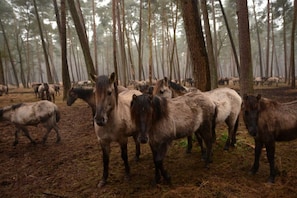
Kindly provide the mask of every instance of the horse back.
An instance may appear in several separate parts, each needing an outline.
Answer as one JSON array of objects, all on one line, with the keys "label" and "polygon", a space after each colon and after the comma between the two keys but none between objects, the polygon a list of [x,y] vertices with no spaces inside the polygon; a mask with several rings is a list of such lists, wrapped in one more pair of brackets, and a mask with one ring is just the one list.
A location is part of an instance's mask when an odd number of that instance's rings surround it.
[{"label": "horse back", "polygon": [[260,136],[265,140],[270,137],[273,137],[275,141],[288,141],[293,140],[297,138],[297,101],[286,103],[280,103],[266,99],[261,99],[260,104],[260,108],[258,124],[259,132],[261,132]]}]

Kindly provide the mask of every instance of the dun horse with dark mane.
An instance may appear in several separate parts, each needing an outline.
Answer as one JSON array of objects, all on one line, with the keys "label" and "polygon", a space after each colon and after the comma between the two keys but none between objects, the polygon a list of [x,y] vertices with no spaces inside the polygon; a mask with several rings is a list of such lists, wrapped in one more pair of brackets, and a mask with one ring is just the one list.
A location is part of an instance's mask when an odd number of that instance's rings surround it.
[{"label": "dun horse with dark mane", "polygon": [[261,95],[255,96],[249,95],[245,95],[244,98],[243,116],[246,127],[250,135],[254,137],[255,143],[255,156],[254,163],[251,169],[251,173],[254,174],[258,171],[259,167],[259,162],[261,151],[263,146],[265,146],[270,167],[270,173],[269,177],[268,182],[274,183],[276,174],[275,167],[275,141],[288,141],[293,140],[297,138],[297,101],[293,101],[288,103],[281,103],[265,98],[261,98]]},{"label": "dun horse with dark mane", "polygon": [[[238,93],[234,90],[229,88],[217,88],[210,91],[203,92],[208,95],[211,100],[215,103],[217,107],[218,113],[216,120],[217,123],[221,123],[225,122],[228,127],[228,137],[226,141],[224,149],[228,150],[230,146],[234,148],[236,141],[236,132],[238,127],[239,115],[241,111],[242,100]],[[174,83],[170,81],[165,77],[164,79],[157,81],[156,85],[153,91],[153,95],[157,95],[168,98],[174,98],[181,95],[185,94],[187,92],[185,88],[178,84]],[[188,148],[187,152],[190,152],[192,147],[192,136],[188,136]]]},{"label": "dun horse with dark mane", "polygon": [[[136,125],[139,133],[138,139],[141,143],[145,143],[149,142],[153,155],[153,159],[155,167],[155,176],[154,183],[159,183],[162,175],[166,182],[170,184],[171,180],[170,177],[164,167],[163,162],[169,146],[173,140],[192,135],[194,132],[198,140],[203,140],[206,145],[206,153],[205,162],[207,167],[209,162],[211,162],[211,157],[215,119],[216,109],[215,105],[206,95],[199,91],[195,91],[169,100],[164,97],[154,96],[144,94],[139,96],[133,95],[133,99],[131,103],[131,116],[133,121]],[[200,141],[201,150],[204,154],[203,144]]]},{"label": "dun horse with dark mane", "polygon": [[[136,139],[136,126],[132,123],[130,115],[130,103],[132,99],[132,94],[140,95],[141,92],[134,90],[128,90],[118,93],[118,87],[115,78],[115,73],[111,73],[110,77],[104,75],[96,77],[97,76],[92,76],[94,81],[96,81],[95,88],[95,93],[96,111],[94,119],[94,125],[96,134],[102,150],[103,156],[103,175],[101,180],[98,185],[98,187],[102,187],[106,184],[108,176],[110,147],[110,142],[116,142],[120,144],[121,150],[121,156],[124,162],[125,168],[126,178],[129,178],[130,169],[128,161],[127,148],[128,137],[132,136]],[[140,154],[140,146],[138,142],[136,145],[136,159],[138,159]]]}]

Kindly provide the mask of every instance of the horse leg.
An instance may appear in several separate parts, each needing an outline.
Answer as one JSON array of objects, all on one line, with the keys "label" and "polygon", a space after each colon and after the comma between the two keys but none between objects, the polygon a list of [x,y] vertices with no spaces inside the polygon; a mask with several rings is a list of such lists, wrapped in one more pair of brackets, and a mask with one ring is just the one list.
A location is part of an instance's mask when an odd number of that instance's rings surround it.
[{"label": "horse leg", "polygon": [[21,127],[21,128],[23,131],[26,137],[30,140],[32,144],[36,144],[36,143],[30,136],[28,129],[25,127]]},{"label": "horse leg", "polygon": [[156,184],[160,183],[160,178],[161,180],[160,174],[160,172],[164,179],[167,184],[171,184],[171,178],[170,176],[165,169],[163,165],[163,160],[167,152],[168,148],[168,144],[167,143],[163,143],[158,146],[155,146],[151,145],[151,147],[153,154],[155,169],[155,179],[154,184]]},{"label": "horse leg", "polygon": [[53,127],[56,132],[57,138],[56,143],[58,143],[62,140],[61,139],[59,132],[59,129],[57,125],[54,125]]},{"label": "horse leg", "polygon": [[136,152],[135,157],[135,161],[139,161],[140,151],[140,144],[137,140],[137,135],[133,135],[133,137],[135,144],[135,148]]},{"label": "horse leg", "polygon": [[192,147],[192,135],[188,136],[187,135],[187,139],[188,143],[186,153],[191,153]]},{"label": "horse leg", "polygon": [[197,131],[200,135],[204,141],[206,145],[206,149],[205,166],[207,168],[209,168],[209,163],[213,162],[212,161],[212,150],[213,136],[213,127],[211,121],[209,122],[206,121]]},{"label": "horse leg", "polygon": [[109,162],[110,147],[110,143],[105,143],[101,142],[100,144],[101,146],[103,157],[103,175],[101,180],[98,185],[99,189],[100,188],[106,185],[108,176]]},{"label": "horse leg", "polygon": [[14,140],[13,146],[16,146],[18,143],[18,134],[20,130],[19,128],[16,128],[15,135],[15,142]]},{"label": "horse leg", "polygon": [[225,144],[224,149],[225,150],[229,150],[230,145],[231,147],[235,147],[236,139],[236,133],[238,126],[239,115],[235,121],[234,123],[234,120],[233,120],[231,115],[230,115],[225,122],[226,122],[226,123],[228,127],[228,137]]},{"label": "horse leg", "polygon": [[275,167],[275,163],[274,159],[275,153],[275,142],[271,142],[266,144],[265,144],[267,155],[268,160],[269,162],[270,170],[270,174],[268,180],[269,183],[274,183],[275,179],[276,172]]},{"label": "horse leg", "polygon": [[263,145],[264,144],[259,141],[255,139],[255,149],[254,154],[255,156],[254,163],[250,171],[251,174],[255,174],[258,171],[259,167],[259,161]]},{"label": "horse leg", "polygon": [[121,146],[121,157],[124,162],[125,168],[125,179],[128,180],[129,180],[130,174],[130,168],[128,160],[127,147],[127,141],[126,143],[122,143]]},{"label": "horse leg", "polygon": [[201,150],[201,157],[204,161],[206,158],[206,150],[205,150],[203,145],[203,141],[201,137],[198,133],[195,133],[195,135]]}]

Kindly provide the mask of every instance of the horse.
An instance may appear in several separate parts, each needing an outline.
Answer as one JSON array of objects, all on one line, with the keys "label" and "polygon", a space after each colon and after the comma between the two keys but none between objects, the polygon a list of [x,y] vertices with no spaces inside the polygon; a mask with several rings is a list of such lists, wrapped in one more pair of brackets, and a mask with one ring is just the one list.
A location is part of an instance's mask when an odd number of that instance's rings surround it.
[{"label": "horse", "polygon": [[[131,117],[137,128],[138,132],[138,141],[141,143],[145,143],[149,142],[153,156],[153,159],[155,167],[155,177],[153,184],[160,183],[161,175],[162,175],[166,183],[171,183],[171,179],[164,167],[163,162],[170,144],[174,140],[195,134],[197,138],[204,140],[206,147],[205,166],[208,167],[208,163],[212,161],[211,157],[213,138],[214,133],[213,128],[215,121],[216,108],[214,103],[206,95],[199,91],[195,91],[172,99],[168,99],[164,97],[154,96],[148,94],[144,94],[139,96],[134,95],[130,107]],[[202,142],[200,142],[202,156],[204,155],[204,151]]]},{"label": "horse", "polygon": [[[229,146],[234,147],[236,143],[236,132],[238,127],[239,117],[240,111],[241,113],[242,100],[238,93],[235,90],[225,87],[221,88],[217,88],[210,91],[204,93],[208,95],[213,102],[217,105],[218,114],[216,120],[216,124],[224,122],[228,125],[228,137],[224,146],[224,150],[229,150]],[[184,91],[178,91],[182,88],[177,89],[173,86],[170,86],[169,83],[166,83],[166,79],[157,82],[154,88],[153,95],[157,95],[168,98],[173,98],[179,95],[184,94]],[[192,136],[188,136],[188,146],[187,153],[191,152],[192,144]]]},{"label": "horse", "polygon": [[18,133],[22,130],[27,138],[31,141],[31,143],[35,144],[35,142],[30,136],[27,126],[36,126],[41,123],[47,130],[43,138],[43,143],[45,143],[50,132],[53,128],[56,132],[57,136],[57,143],[60,142],[60,138],[59,129],[57,125],[60,119],[60,113],[58,107],[53,103],[46,100],[41,101],[34,102],[28,103],[21,103],[9,106],[4,107],[0,109],[0,120],[4,121],[8,121],[15,125],[16,129],[15,134],[15,140],[13,144],[15,147],[18,143]]},{"label": "horse", "polygon": [[275,141],[288,141],[293,140],[297,138],[297,100],[291,102],[285,103],[280,103],[276,101],[266,98],[262,98],[260,94],[256,96],[250,95],[245,94],[243,100],[243,116],[245,124],[249,134],[254,137],[255,145],[255,154],[254,163],[250,171],[251,174],[256,174],[259,168],[259,160],[261,153],[262,147],[265,145],[270,168],[270,174],[268,180],[269,183],[274,183],[276,174],[274,158],[275,158]]},{"label": "horse", "polygon": [[47,83],[42,83],[38,88],[38,93],[40,98],[43,100],[53,101],[54,104],[55,102],[55,94],[56,92],[54,88]]},{"label": "horse", "polygon": [[167,77],[164,77],[164,79],[158,80],[155,85],[153,91],[153,95],[158,95],[169,98],[173,98],[178,96],[183,95],[188,92],[187,91],[186,88],[182,86],[167,79]]},{"label": "horse", "polygon": [[0,96],[2,96],[4,92],[6,95],[8,95],[8,87],[9,86],[0,84]]},{"label": "horse", "polygon": [[93,87],[89,88],[81,87],[71,87],[67,94],[67,105],[70,106],[79,98],[86,102],[91,108],[92,109],[92,113],[93,117],[95,116],[96,108],[95,99],[94,90],[93,92]]},{"label": "horse", "polygon": [[118,88],[115,77],[114,71],[110,76],[103,75],[99,76],[92,75],[92,78],[95,82],[94,95],[95,93],[96,112],[94,118],[94,124],[95,132],[102,150],[103,158],[103,175],[101,180],[98,185],[100,188],[106,185],[108,176],[109,168],[110,142],[116,142],[120,145],[121,151],[121,156],[124,162],[125,170],[125,178],[129,180],[130,168],[128,161],[127,149],[128,137],[131,135],[136,143],[136,154],[135,159],[138,160],[140,153],[140,145],[136,139],[136,126],[132,123],[130,115],[130,103],[132,99],[132,94],[140,95],[141,92],[134,90],[125,90],[119,93],[118,92]]}]

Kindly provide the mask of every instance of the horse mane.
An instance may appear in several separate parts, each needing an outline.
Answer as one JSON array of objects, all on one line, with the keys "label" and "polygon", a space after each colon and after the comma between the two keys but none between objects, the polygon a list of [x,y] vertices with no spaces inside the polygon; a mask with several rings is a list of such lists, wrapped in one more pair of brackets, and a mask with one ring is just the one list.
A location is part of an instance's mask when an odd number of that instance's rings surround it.
[{"label": "horse mane", "polygon": [[110,82],[110,80],[108,76],[104,75],[100,76],[98,76],[96,80],[96,89],[97,89],[101,92],[102,92],[108,88],[111,83],[113,83],[114,87],[115,94],[116,100],[116,104],[118,104],[118,90],[117,85],[115,81],[114,82]]},{"label": "horse mane", "polygon": [[164,118],[167,118],[169,114],[168,103],[166,98],[165,97],[153,96],[152,100],[153,112],[153,121],[158,121]]},{"label": "horse mane", "polygon": [[182,86],[181,85],[171,81],[168,81],[169,86],[173,88],[172,89],[176,90],[177,91],[181,91],[182,92],[187,90]]},{"label": "horse mane", "polygon": [[166,117],[168,117],[169,111],[168,112],[167,100],[166,98],[157,96],[153,96],[149,94],[143,94],[138,96],[134,95],[133,96],[130,107],[131,117],[132,120],[136,121],[142,116],[140,116],[143,112],[147,112],[151,111],[148,109],[152,108],[153,111],[152,116],[152,121],[155,123],[161,120]]},{"label": "horse mane", "polygon": [[277,108],[275,107],[279,106],[280,103],[276,101],[266,98],[261,98],[259,102],[260,106],[260,109],[263,110],[271,108]]},{"label": "horse mane", "polygon": [[77,87],[73,87],[69,90],[71,91],[72,90],[78,94],[79,95],[84,96],[88,96],[92,94],[93,94],[93,88],[87,88]]}]

